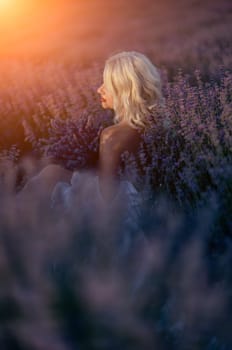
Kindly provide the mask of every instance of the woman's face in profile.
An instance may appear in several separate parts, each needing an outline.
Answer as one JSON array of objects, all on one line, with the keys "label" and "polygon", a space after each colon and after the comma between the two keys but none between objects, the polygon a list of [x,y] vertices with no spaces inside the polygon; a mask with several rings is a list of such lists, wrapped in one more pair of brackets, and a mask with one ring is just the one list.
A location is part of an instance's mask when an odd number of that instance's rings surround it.
[{"label": "woman's face in profile", "polygon": [[104,109],[113,109],[113,98],[112,94],[108,91],[107,90],[104,84],[104,83],[98,88],[97,92],[100,94],[101,98],[101,104]]}]

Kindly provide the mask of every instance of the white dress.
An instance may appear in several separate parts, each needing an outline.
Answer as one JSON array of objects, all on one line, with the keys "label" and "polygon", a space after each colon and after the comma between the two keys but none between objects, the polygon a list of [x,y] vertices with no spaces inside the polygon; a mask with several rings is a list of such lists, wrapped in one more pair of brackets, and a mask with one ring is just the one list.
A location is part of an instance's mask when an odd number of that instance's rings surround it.
[{"label": "white dress", "polygon": [[138,192],[132,183],[126,180],[120,181],[118,191],[115,197],[111,203],[106,203],[101,194],[99,186],[99,177],[95,173],[86,171],[83,172],[77,171],[73,173],[71,180],[71,184],[64,182],[58,182],[53,189],[51,196],[51,207],[60,211],[71,215],[74,217],[82,216],[86,217],[90,220],[95,220],[96,224],[105,217],[115,217],[120,228],[120,231],[124,237],[123,240],[126,245],[130,244],[128,240],[131,240],[131,235],[138,237],[144,236],[141,227],[141,219],[144,197],[144,193]]}]

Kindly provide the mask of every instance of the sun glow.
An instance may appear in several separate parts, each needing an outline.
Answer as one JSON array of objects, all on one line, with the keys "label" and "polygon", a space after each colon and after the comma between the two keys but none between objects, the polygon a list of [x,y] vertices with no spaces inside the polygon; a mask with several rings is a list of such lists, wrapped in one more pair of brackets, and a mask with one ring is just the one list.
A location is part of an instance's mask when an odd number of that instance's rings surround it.
[{"label": "sun glow", "polygon": [[0,7],[1,11],[3,8],[3,10],[9,7],[13,6],[14,2],[15,1],[9,0],[0,0]]},{"label": "sun glow", "polygon": [[0,15],[1,25],[3,24],[12,23],[16,19],[18,19],[23,16],[28,7],[27,5],[28,5],[25,0],[0,0]]},{"label": "sun glow", "polygon": [[63,17],[63,20],[66,15],[65,11],[66,7],[66,2],[63,0],[45,0],[47,1],[39,0],[0,0],[0,54],[17,53],[26,55],[38,48],[39,45],[49,45],[56,40],[58,40],[55,36],[57,31],[61,26],[60,24]]},{"label": "sun glow", "polygon": [[22,28],[24,26],[28,23],[28,20],[33,9],[32,6],[33,1],[31,2],[24,0],[0,0],[0,24],[1,36],[7,40],[9,36],[13,36],[19,32]]}]

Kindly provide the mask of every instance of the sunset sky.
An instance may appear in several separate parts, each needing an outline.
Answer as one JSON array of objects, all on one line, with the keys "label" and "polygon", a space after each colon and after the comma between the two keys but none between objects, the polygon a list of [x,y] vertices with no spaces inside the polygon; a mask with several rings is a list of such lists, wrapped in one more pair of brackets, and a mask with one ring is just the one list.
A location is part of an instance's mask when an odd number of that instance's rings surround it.
[{"label": "sunset sky", "polygon": [[168,18],[166,18],[172,9],[170,0],[153,2],[149,0],[140,1],[136,0],[126,2],[123,0],[113,0],[109,1],[101,0],[0,0],[0,56],[6,54],[15,55],[22,54],[25,56],[35,53],[52,52],[58,49],[62,51],[76,47],[78,49],[85,49],[89,46],[105,47],[107,43],[101,43],[102,38],[107,38],[111,37],[110,42],[127,37],[131,44],[131,32],[134,28],[138,29],[142,32],[140,20],[149,15],[150,19],[147,20],[147,27],[151,25],[151,20],[159,25],[160,21],[168,24]]},{"label": "sunset sky", "polygon": [[69,18],[68,14],[72,1],[56,0],[58,1],[50,0],[45,1],[41,0],[0,0],[0,54],[9,53],[13,54],[22,53],[26,54],[38,49],[41,45],[45,48],[47,46],[54,45],[56,40],[58,40],[61,32]]},{"label": "sunset sky", "polygon": [[[108,1],[104,0],[0,0],[0,59],[4,57],[11,57],[15,58],[26,57],[55,57],[71,59],[81,58],[95,60],[99,57],[105,57],[113,52],[128,49],[143,50],[143,46],[163,53],[165,57],[171,51],[173,46],[181,49],[191,43],[201,31],[203,39],[212,26],[216,34],[223,31],[228,34],[227,26],[230,20],[228,11],[223,11],[223,6],[228,4],[228,0],[223,0],[219,3],[215,0],[207,0],[200,3],[196,0],[179,0],[175,2],[171,0],[112,0]],[[172,41],[178,38],[179,43]]]}]

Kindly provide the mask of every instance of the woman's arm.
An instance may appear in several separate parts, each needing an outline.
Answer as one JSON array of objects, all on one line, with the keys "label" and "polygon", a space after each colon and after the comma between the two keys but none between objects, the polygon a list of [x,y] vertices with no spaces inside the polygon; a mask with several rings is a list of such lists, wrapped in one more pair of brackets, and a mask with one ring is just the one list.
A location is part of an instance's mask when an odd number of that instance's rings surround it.
[{"label": "woman's arm", "polygon": [[100,190],[104,199],[108,202],[111,202],[114,198],[117,192],[119,184],[119,178],[118,173],[120,165],[121,155],[121,146],[119,134],[113,128],[112,130],[110,127],[103,130],[101,134],[100,140],[99,155],[99,182]]}]

